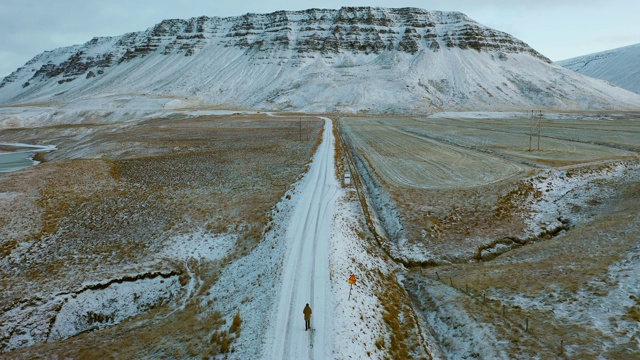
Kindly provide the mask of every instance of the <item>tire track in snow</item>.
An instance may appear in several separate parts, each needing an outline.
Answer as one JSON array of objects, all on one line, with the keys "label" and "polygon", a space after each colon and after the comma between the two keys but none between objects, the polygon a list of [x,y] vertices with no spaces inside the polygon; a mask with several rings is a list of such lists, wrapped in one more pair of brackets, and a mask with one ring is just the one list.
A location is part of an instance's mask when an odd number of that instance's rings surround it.
[{"label": "tire track in snow", "polygon": [[[333,343],[332,298],[329,277],[329,258],[330,238],[335,204],[340,193],[334,167],[334,141],[331,120],[323,118],[325,122],[323,141],[318,148],[305,181],[301,182],[301,188],[293,213],[286,230],[287,253],[283,265],[280,290],[265,343],[264,357],[270,359],[323,359],[332,357]],[[313,308],[312,331],[305,331],[302,310],[307,302]]]},{"label": "tire track in snow", "polygon": [[[305,251],[306,247],[304,245],[306,239],[309,239],[309,230],[313,223],[312,217],[314,214],[312,205],[317,203],[317,191],[314,190],[318,188],[318,178],[313,176],[308,186],[315,191],[311,192],[311,197],[308,206],[299,208],[306,212],[305,221],[301,227],[296,221],[293,241],[289,255],[288,267],[284,270],[293,285],[290,289],[301,289],[299,283],[301,277],[297,276],[303,268],[303,259],[307,258]],[[286,289],[282,289],[281,294],[281,298],[288,298],[287,302],[281,300],[281,304],[288,304],[288,308],[285,311],[291,312],[295,307],[295,301],[297,297]],[[287,316],[286,336],[284,343],[289,343],[292,341],[294,329],[298,327],[295,324],[295,320],[293,316]],[[290,347],[284,347],[284,353],[282,358],[291,358],[290,353]],[[296,271],[286,271],[286,269],[293,269]],[[297,258],[293,256],[293,254],[297,254]],[[283,311],[281,307],[279,314]],[[312,240],[315,242],[315,235]],[[294,216],[294,222],[297,217]],[[315,222],[318,221],[316,216]],[[321,164],[325,163],[322,160]],[[312,298],[308,295],[307,298]],[[293,264],[295,260],[295,267]]]}]

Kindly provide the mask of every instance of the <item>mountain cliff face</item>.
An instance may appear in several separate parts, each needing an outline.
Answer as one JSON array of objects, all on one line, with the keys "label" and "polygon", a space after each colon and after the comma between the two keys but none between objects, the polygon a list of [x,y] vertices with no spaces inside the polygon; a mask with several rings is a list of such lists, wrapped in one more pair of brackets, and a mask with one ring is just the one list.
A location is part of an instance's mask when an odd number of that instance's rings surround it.
[{"label": "mountain cliff face", "polygon": [[559,65],[587,76],[608,81],[618,86],[636,93],[640,94],[640,62],[640,44],[637,44],[629,46],[582,56],[569,59],[557,62]]},{"label": "mountain cliff face", "polygon": [[486,28],[458,12],[439,12],[410,8],[394,9],[361,7],[336,10],[281,11],[268,14],[247,14],[236,18],[200,17],[187,20],[166,20],[147,30],[113,37],[95,38],[84,44],[62,48],[40,54],[0,82],[0,103],[8,104],[49,101],[66,102],[112,94],[190,98],[209,105],[279,110],[325,111],[428,112],[443,110],[484,110],[541,108],[573,109],[629,108],[640,107],[639,97],[561,68],[522,42],[505,33]]}]

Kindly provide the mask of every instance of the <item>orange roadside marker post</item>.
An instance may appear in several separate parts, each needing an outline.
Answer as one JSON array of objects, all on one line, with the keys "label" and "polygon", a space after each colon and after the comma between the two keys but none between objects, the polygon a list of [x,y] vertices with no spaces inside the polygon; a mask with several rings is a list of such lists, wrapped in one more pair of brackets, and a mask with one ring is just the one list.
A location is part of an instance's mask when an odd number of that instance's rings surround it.
[{"label": "orange roadside marker post", "polygon": [[348,300],[350,300],[351,291],[354,284],[355,286],[356,282],[356,276],[353,274],[351,274],[348,280],[349,284],[350,284],[350,288]]}]

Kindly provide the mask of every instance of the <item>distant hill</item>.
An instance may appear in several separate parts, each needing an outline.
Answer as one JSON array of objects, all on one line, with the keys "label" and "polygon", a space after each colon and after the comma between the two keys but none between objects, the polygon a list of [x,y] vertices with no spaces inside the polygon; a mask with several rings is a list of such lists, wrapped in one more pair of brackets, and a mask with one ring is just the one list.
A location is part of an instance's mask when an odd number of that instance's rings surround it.
[{"label": "distant hill", "polygon": [[594,78],[605,80],[617,86],[640,94],[640,44],[637,44],[615,49],[577,57],[557,62],[561,66]]},{"label": "distant hill", "polygon": [[[92,106],[108,96],[126,95],[134,97],[171,99],[173,107],[179,99],[195,101],[199,104],[229,108],[246,108],[281,111],[395,113],[478,110],[521,110],[538,109],[583,110],[640,109],[640,96],[595,79],[575,73],[555,64],[523,42],[508,34],[485,27],[459,12],[443,12],[409,8],[396,9],[361,7],[347,7],[337,10],[280,11],[268,14],[248,14],[236,17],[201,17],[184,20],[166,20],[147,30],[111,37],[94,38],[87,43],[43,52],[0,82],[0,104],[91,102]],[[102,106],[114,106],[111,97]]]}]

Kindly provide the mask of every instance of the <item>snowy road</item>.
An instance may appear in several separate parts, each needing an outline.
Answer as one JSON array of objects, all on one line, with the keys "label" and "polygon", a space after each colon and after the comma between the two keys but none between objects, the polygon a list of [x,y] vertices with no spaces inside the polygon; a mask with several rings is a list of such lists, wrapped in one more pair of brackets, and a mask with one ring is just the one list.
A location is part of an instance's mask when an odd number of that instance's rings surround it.
[{"label": "snowy road", "polygon": [[[281,286],[276,304],[275,312],[272,316],[266,344],[263,354],[267,359],[333,359],[333,301],[330,282],[329,263],[330,238],[336,203],[340,193],[339,184],[335,175],[334,160],[334,138],[330,119],[322,118],[325,122],[323,138],[300,190],[299,200],[295,207],[286,231],[287,252],[285,256],[282,271]],[[303,309],[308,302],[313,310],[310,331],[305,331]]]}]

